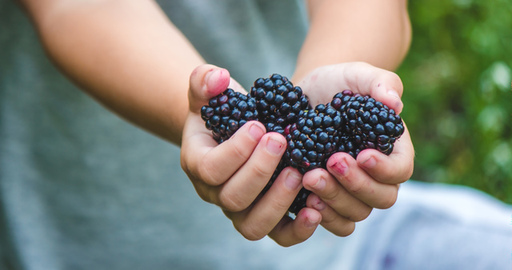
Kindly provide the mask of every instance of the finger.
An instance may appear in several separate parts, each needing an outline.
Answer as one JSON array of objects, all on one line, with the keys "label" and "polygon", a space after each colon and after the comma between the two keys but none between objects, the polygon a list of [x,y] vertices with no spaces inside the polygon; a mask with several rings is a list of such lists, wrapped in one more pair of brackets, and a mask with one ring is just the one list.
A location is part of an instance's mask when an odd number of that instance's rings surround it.
[{"label": "finger", "polygon": [[370,149],[360,152],[357,158],[357,162],[361,168],[363,168],[368,174],[381,183],[390,184],[398,184],[407,181],[412,175],[414,168],[414,148],[407,128],[404,123],[405,132],[395,143],[392,153],[388,156],[374,149]]},{"label": "finger", "polygon": [[247,92],[237,81],[232,78],[231,78],[230,82],[228,86],[228,88],[230,88],[238,92],[244,93],[248,93]]},{"label": "finger", "polygon": [[213,65],[205,64],[197,67],[191,74],[189,81],[189,90],[188,94],[189,102],[189,107],[191,112],[198,113],[203,105],[207,104],[209,99],[223,92],[230,84],[231,80],[229,72],[225,69],[217,67]]},{"label": "finger", "polygon": [[345,189],[330,173],[322,169],[315,169],[305,174],[303,180],[303,184],[305,188],[311,191],[331,208],[339,215],[344,217],[349,220],[354,221],[361,221],[368,217],[368,216],[372,210],[372,208],[349,193]]},{"label": "finger", "polygon": [[326,229],[332,233],[338,236],[347,236],[353,233],[355,226],[355,222],[347,218],[340,215],[332,208],[324,202],[323,202],[321,198],[315,194],[311,194],[307,200],[307,206],[313,208],[320,212],[322,216],[322,220],[320,224]]},{"label": "finger", "polygon": [[330,157],[327,163],[328,170],[351,195],[362,201],[371,207],[384,209],[392,206],[396,201],[398,190],[398,185],[392,185],[380,183],[367,174],[363,169],[359,167],[354,159],[349,155],[345,153],[336,153]]},{"label": "finger", "polygon": [[308,239],[314,232],[320,223],[322,218],[321,214],[317,211],[313,209],[306,207],[299,211],[299,212],[295,219],[293,220],[286,215],[269,234],[270,239],[271,238],[279,244],[286,247],[294,245],[302,242]]},{"label": "finger", "polygon": [[[183,138],[187,138],[182,143],[182,153],[188,153],[182,155],[182,166],[184,170],[193,173],[197,178],[202,179],[207,185],[216,186],[222,184],[234,174],[250,157],[266,131],[263,125],[256,121],[250,121],[244,125],[229,139],[218,145],[213,139],[208,131],[199,123],[184,134],[194,134]],[[197,129],[196,133],[192,129]],[[199,119],[196,121],[203,121]]]},{"label": "finger", "polygon": [[219,193],[219,200],[218,204],[230,211],[240,211],[248,207],[256,198],[261,192],[266,185],[273,174],[286,148],[286,139],[281,135],[273,132],[265,134],[252,154],[245,164],[242,165],[229,181],[226,182]]},{"label": "finger", "polygon": [[248,211],[234,212],[226,214],[233,222],[238,231],[246,238],[250,240],[258,240],[269,234],[272,230],[287,213],[289,208],[302,186],[301,183],[302,175],[295,169],[289,168],[285,168],[276,179],[269,190],[259,199],[254,204]]},{"label": "finger", "polygon": [[370,95],[374,98],[382,102],[399,113],[402,111],[403,105],[400,98],[403,92],[403,86],[401,80],[395,73],[375,67],[369,64],[361,62],[352,62],[321,67],[316,69],[307,77],[299,83],[300,87],[307,93],[320,90],[331,94],[323,95],[310,95],[311,103],[316,104],[329,102],[331,97],[345,89],[349,89],[362,95]]}]

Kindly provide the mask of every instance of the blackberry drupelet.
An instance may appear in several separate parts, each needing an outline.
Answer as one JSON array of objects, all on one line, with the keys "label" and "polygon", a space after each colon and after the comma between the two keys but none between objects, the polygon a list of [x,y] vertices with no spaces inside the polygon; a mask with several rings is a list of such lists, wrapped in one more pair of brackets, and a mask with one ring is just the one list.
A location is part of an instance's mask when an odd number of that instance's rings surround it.
[{"label": "blackberry drupelet", "polygon": [[268,132],[277,132],[284,135],[284,128],[288,125],[297,121],[299,115],[302,110],[306,110],[310,108],[309,101],[306,95],[304,95],[301,88],[292,84],[287,77],[277,74],[273,74],[268,78],[258,78],[251,89],[250,94],[256,100],[257,108],[259,115],[259,120],[264,124]]},{"label": "blackberry drupelet", "polygon": [[251,120],[258,120],[258,112],[256,109],[256,102],[253,98],[228,88],[224,92],[209,100],[209,104],[202,107],[201,112],[202,119],[205,121],[205,127],[212,131],[213,137],[219,144],[231,137],[242,125]]}]

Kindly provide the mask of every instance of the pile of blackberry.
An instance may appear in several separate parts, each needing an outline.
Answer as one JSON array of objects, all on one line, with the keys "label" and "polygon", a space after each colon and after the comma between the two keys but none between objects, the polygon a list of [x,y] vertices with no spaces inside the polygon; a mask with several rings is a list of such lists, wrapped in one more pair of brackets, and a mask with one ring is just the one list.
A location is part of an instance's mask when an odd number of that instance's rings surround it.
[{"label": "pile of blackberry", "polygon": [[[262,192],[266,192],[283,169],[289,166],[296,168],[303,174],[310,170],[317,168],[325,168],[327,161],[331,155],[337,152],[345,152],[356,158],[361,151],[369,148],[376,149],[385,154],[389,155],[393,150],[393,146],[396,141],[404,132],[404,126],[401,118],[391,109],[382,103],[369,96],[362,96],[349,90],[337,93],[329,103],[316,105],[314,108],[310,105],[309,100],[300,87],[294,86],[285,76],[274,74],[267,78],[257,78],[248,94],[243,94],[228,88],[223,93],[209,100],[209,104],[202,107],[201,114],[207,128],[212,131],[213,138],[219,143],[226,141],[245,123],[252,120],[261,121],[265,126],[267,132],[277,132],[285,136],[288,144],[286,151],[269,182]],[[306,204],[306,199],[311,192],[303,188],[296,197],[289,209],[290,213],[297,214]]]}]

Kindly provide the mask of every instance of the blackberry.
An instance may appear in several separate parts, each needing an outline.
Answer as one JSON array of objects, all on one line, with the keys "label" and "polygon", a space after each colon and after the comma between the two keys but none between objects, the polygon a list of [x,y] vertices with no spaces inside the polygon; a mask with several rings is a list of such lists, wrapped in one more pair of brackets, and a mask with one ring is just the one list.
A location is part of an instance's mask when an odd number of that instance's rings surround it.
[{"label": "blackberry", "polygon": [[303,174],[308,171],[317,168],[324,167],[327,160],[337,149],[340,134],[339,131],[342,126],[343,122],[341,117],[341,113],[329,104],[321,104],[316,106],[314,110],[302,111],[299,115],[298,121],[288,126],[285,132],[288,144],[287,149],[283,157],[289,166],[296,168]]},{"label": "blackberry", "polygon": [[237,92],[232,89],[228,88],[224,92],[209,100],[209,104],[202,107],[201,112],[202,119],[205,121],[205,127],[212,131],[213,137],[219,144],[230,138],[242,125],[251,120],[258,120],[258,113],[255,100],[247,95]]},{"label": "blackberry", "polygon": [[[345,152],[356,158],[361,151],[368,148],[376,149],[388,155],[392,152],[394,143],[404,133],[404,126],[401,118],[392,109],[368,96],[362,96],[346,90],[335,95],[330,103],[318,105],[313,109],[300,87],[294,85],[285,77],[278,74],[274,74],[267,78],[260,78],[256,80],[249,94],[245,95],[230,89],[211,99],[208,105],[202,107],[201,114],[207,128],[212,130],[213,138],[220,143],[230,138],[242,125],[251,120],[258,120],[265,125],[267,132],[278,132],[287,138],[287,148],[280,162],[262,193],[267,191],[284,168],[290,166],[296,168],[303,174],[310,170],[317,168],[325,168],[327,160],[334,152]],[[296,214],[306,206],[306,199],[311,192],[302,188],[289,209],[290,213]]]},{"label": "blackberry", "polygon": [[259,119],[265,126],[268,132],[277,132],[284,135],[284,128],[291,123],[297,122],[300,111],[310,109],[309,101],[306,95],[304,95],[301,88],[292,84],[287,77],[277,74],[273,74],[268,78],[258,78],[254,83],[253,87],[251,87],[250,96],[255,98],[259,115]]},{"label": "blackberry", "polygon": [[347,91],[336,94],[330,104],[340,111],[345,124],[338,148],[338,152],[346,152],[350,154],[355,158],[362,150],[370,148],[376,149],[388,155],[392,152],[394,143],[404,132],[404,127],[401,117],[396,114],[395,111],[382,103],[369,96],[363,96]]}]

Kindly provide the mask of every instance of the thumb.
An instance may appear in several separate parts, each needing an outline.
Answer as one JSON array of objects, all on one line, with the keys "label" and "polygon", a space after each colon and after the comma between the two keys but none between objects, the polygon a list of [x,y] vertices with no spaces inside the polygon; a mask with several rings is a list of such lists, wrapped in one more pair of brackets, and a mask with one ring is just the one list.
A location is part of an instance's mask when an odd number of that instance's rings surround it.
[{"label": "thumb", "polygon": [[189,107],[191,112],[198,113],[203,105],[207,104],[209,99],[219,94],[228,88],[230,81],[230,75],[227,70],[213,65],[206,64],[196,67],[190,76],[188,97],[189,101]]}]

